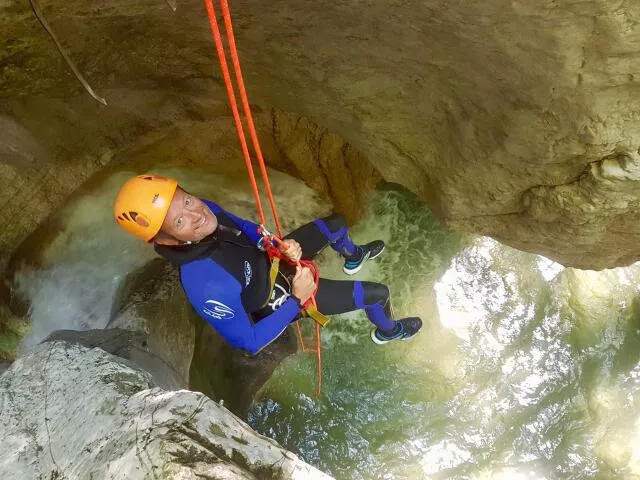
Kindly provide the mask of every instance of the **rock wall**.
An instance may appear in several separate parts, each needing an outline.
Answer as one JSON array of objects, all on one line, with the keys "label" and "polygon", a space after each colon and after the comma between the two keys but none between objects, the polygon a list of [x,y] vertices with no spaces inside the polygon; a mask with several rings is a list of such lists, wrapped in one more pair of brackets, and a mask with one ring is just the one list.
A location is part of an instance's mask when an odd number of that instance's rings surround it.
[{"label": "rock wall", "polygon": [[[535,1],[490,0],[466,2],[407,0],[379,3],[350,0],[327,5],[309,0],[238,1],[232,5],[238,42],[251,99],[269,117],[272,107],[302,121],[261,121],[261,131],[275,149],[272,163],[306,177],[308,182],[335,195],[375,174],[357,167],[339,182],[331,174],[357,157],[365,158],[386,180],[402,184],[424,198],[428,206],[452,228],[489,235],[518,248],[540,252],[567,265],[593,269],[626,264],[639,258],[636,240],[640,234],[638,186],[640,34],[640,3],[603,0]],[[165,3],[150,0],[109,2],[71,0],[63,3],[41,0],[42,9],[64,46],[97,92],[109,102],[107,108],[91,99],[72,75],[25,2],[6,0],[0,4],[0,115],[7,134],[2,142],[0,168],[11,189],[3,189],[1,251],[11,251],[77,184],[115,159],[127,145],[184,120],[195,122],[228,114],[201,0],[178,1],[175,14]],[[345,152],[329,137],[335,133],[349,145]],[[316,168],[337,154],[331,170]],[[344,202],[362,201],[363,196],[346,194]],[[278,148],[287,137],[288,152]],[[327,157],[316,153],[324,144]]]},{"label": "rock wall", "polygon": [[276,0],[255,6],[254,2],[241,2],[235,7],[242,54],[250,68],[249,84],[256,85],[260,97],[289,109],[298,102],[298,110],[330,127],[360,149],[387,180],[400,183],[422,196],[441,219],[454,229],[489,235],[518,248],[542,253],[565,264],[585,268],[600,268],[626,264],[640,257],[637,246],[639,201],[638,169],[640,86],[637,75],[640,70],[640,4],[634,2],[611,3],[607,0],[568,1],[562,2],[493,0],[465,2],[404,0],[390,3],[348,1],[329,6],[308,1],[289,2]]},{"label": "rock wall", "polygon": [[115,298],[110,319],[106,326],[107,329],[122,329],[143,333],[147,338],[147,348],[156,354],[161,361],[171,369],[172,377],[176,389],[189,388],[189,373],[193,356],[197,330],[201,321],[185,298],[180,285],[178,269],[173,268],[163,259],[158,258],[141,267],[126,277]]},{"label": "rock wall", "polygon": [[[202,26],[203,2],[181,7],[182,15],[173,14],[164,3],[146,0],[135,5],[126,2],[112,3],[108,8],[96,3],[76,2],[62,5],[45,2],[40,2],[42,11],[65,48],[97,92],[109,101],[106,107],[91,98],[70,71],[27,3],[0,2],[0,141],[0,177],[4,188],[0,189],[0,271],[4,270],[11,255],[25,239],[91,177],[102,172],[106,166],[126,165],[141,172],[157,164],[207,165],[228,169],[229,162],[244,166],[232,120],[214,58],[208,31],[189,26],[194,23]],[[366,159],[335,134],[296,113],[290,113],[274,108],[254,107],[267,162],[307,180],[353,221],[362,207],[362,200],[380,178]],[[301,125],[307,126],[313,133],[290,138],[289,131]],[[330,189],[327,180],[337,181],[341,188]],[[157,156],[157,144],[167,147],[161,156]],[[324,164],[309,168],[321,156]],[[10,295],[0,287],[0,299]],[[75,41],[85,36],[88,40],[81,45]]]},{"label": "rock wall", "polygon": [[158,478],[187,479],[290,479],[309,480],[330,478],[283,449],[274,441],[260,435],[225,409],[202,394],[188,391],[166,391],[154,386],[150,376],[131,363],[107,353],[99,348],[88,348],[65,342],[55,341],[41,344],[17,360],[0,378],[0,421],[3,426],[3,439],[0,443],[0,463],[4,480],[23,480],[29,478],[69,479],[76,478],[129,479]]}]

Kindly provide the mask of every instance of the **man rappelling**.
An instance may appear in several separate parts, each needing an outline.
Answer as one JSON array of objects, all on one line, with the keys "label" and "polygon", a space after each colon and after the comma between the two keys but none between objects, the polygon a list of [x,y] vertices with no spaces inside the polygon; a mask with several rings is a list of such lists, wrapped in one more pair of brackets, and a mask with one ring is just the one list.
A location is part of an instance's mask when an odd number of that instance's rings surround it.
[{"label": "man rappelling", "polygon": [[328,245],[344,258],[344,273],[351,275],[357,273],[366,261],[376,258],[384,251],[385,245],[380,239],[360,246],[352,242],[343,216],[335,214],[309,223],[285,236],[281,245],[282,255],[287,261],[280,262],[274,270],[265,251],[265,235],[259,225],[236,216],[210,201],[197,198],[180,187],[175,179],[148,174],[133,177],[123,185],[116,199],[114,213],[118,224],[129,232],[152,245],[156,252],[179,268],[182,287],[189,301],[198,314],[215,328],[230,345],[255,354],[282,334],[289,324],[297,320],[314,293],[317,310],[328,316],[363,309],[374,326],[370,336],[376,344],[409,339],[420,330],[422,323],[418,316],[394,320],[388,288],[384,284],[362,281],[341,281],[319,278],[317,286],[311,269],[294,263],[312,259]]}]

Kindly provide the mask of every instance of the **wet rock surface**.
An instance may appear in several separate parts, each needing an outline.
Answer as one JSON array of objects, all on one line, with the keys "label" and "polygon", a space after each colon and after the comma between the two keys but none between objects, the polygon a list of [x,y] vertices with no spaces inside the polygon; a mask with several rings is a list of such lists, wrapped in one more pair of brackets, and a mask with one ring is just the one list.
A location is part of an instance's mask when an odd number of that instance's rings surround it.
[{"label": "wet rock surface", "polygon": [[[250,96],[254,104],[270,163],[301,176],[313,186],[336,196],[343,211],[364,197],[349,192],[377,171],[385,180],[399,183],[420,195],[437,215],[454,229],[490,235],[512,246],[544,254],[566,265],[588,268],[614,267],[638,259],[638,181],[634,173],[640,141],[638,66],[640,4],[599,0],[561,3],[492,1],[453,4],[440,0],[405,0],[391,6],[350,1],[328,6],[305,0],[259,3],[243,1],[233,3],[235,29]],[[120,162],[127,150],[183,123],[200,123],[229,115],[201,1],[178,2],[175,14],[164,2],[68,2],[64,4],[41,0],[41,8],[58,37],[94,89],[109,102],[105,108],[84,92],[26,3],[1,2],[0,111],[4,134],[0,149],[0,171],[9,188],[2,190],[3,224],[0,249],[6,256],[84,180],[111,164]],[[618,172],[598,176],[591,173],[614,159],[625,159]],[[366,168],[348,152],[352,149],[367,159]],[[330,137],[335,134],[349,144],[343,148]],[[351,173],[333,178],[343,167]],[[585,188],[584,177],[590,177],[591,187]]]},{"label": "wet rock surface", "polygon": [[259,435],[227,410],[202,394],[188,391],[166,391],[155,386],[150,375],[128,362],[95,347],[91,348],[63,341],[48,341],[34,348],[18,359],[0,378],[0,420],[3,426],[3,440],[0,444],[0,461],[3,479],[58,478],[140,479],[144,478],[295,479],[305,480],[330,478],[283,449],[274,441]]}]

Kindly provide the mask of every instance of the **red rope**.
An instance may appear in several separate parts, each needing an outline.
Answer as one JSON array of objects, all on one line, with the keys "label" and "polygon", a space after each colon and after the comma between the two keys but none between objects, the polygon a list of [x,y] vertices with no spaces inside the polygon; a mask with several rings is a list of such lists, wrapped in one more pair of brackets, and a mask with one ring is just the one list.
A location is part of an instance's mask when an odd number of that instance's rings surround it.
[{"label": "red rope", "polygon": [[229,99],[229,101],[245,161],[249,175],[261,223],[265,224],[265,218],[259,194],[243,128],[240,117],[227,63],[219,29],[217,23],[216,16],[212,0],[205,0],[209,20],[219,60]]},{"label": "red rope", "polygon": [[247,96],[240,64],[237,52],[231,19],[231,16],[227,0],[219,0],[223,14],[229,45],[230,54],[234,68],[234,72],[243,106],[244,111],[253,145],[258,161],[272,211],[279,237],[282,238],[283,234],[276,208],[264,160],[255,128],[251,111]]},{"label": "red rope", "polygon": [[[234,68],[234,72],[250,134],[277,229],[279,238],[283,235],[264,160],[255,128],[251,111],[247,96],[234,36],[230,12],[227,0],[219,0],[224,20],[230,54]],[[239,112],[232,82],[212,0],[205,0],[208,17],[212,32],[236,128],[249,176],[261,223],[266,223],[258,188]],[[303,352],[317,352],[317,383],[316,394],[320,395],[322,380],[321,338],[319,326],[316,322],[315,328],[316,344],[315,349],[306,349],[299,323],[297,320],[296,325],[296,332]],[[319,274],[316,264],[308,261],[294,262],[312,269],[317,289]],[[275,248],[268,253],[271,259],[274,255],[287,260],[279,249]],[[311,303],[316,307],[315,292],[305,305]],[[286,247],[280,239],[275,237],[277,245]]]}]

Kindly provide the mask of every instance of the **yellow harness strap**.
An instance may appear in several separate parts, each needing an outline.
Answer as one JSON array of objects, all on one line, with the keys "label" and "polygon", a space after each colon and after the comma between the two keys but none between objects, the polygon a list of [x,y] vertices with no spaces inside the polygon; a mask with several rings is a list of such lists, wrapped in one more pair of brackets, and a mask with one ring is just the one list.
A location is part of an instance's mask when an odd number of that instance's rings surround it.
[{"label": "yellow harness strap", "polygon": [[272,296],[275,286],[276,279],[279,272],[280,258],[274,257],[271,262],[269,278],[269,292],[267,298],[265,302],[261,308],[266,307]]},{"label": "yellow harness strap", "polygon": [[279,258],[274,258],[272,261],[270,269],[270,285],[269,298],[270,298],[272,293],[275,287],[276,280],[279,272],[279,268],[280,260]]},{"label": "yellow harness strap", "polygon": [[317,308],[313,305],[309,305],[303,312],[303,316],[312,318],[315,321],[322,327],[324,327],[330,322],[329,318],[317,310]]},{"label": "yellow harness strap", "polygon": [[[271,262],[270,272],[269,276],[270,284],[269,293],[265,302],[262,307],[263,308],[267,305],[272,296],[276,281],[279,272],[280,258],[274,257]],[[329,323],[330,319],[320,312],[319,312],[315,306],[311,305],[303,310],[302,313],[304,317],[309,317],[316,321],[320,326],[325,327]]]}]

